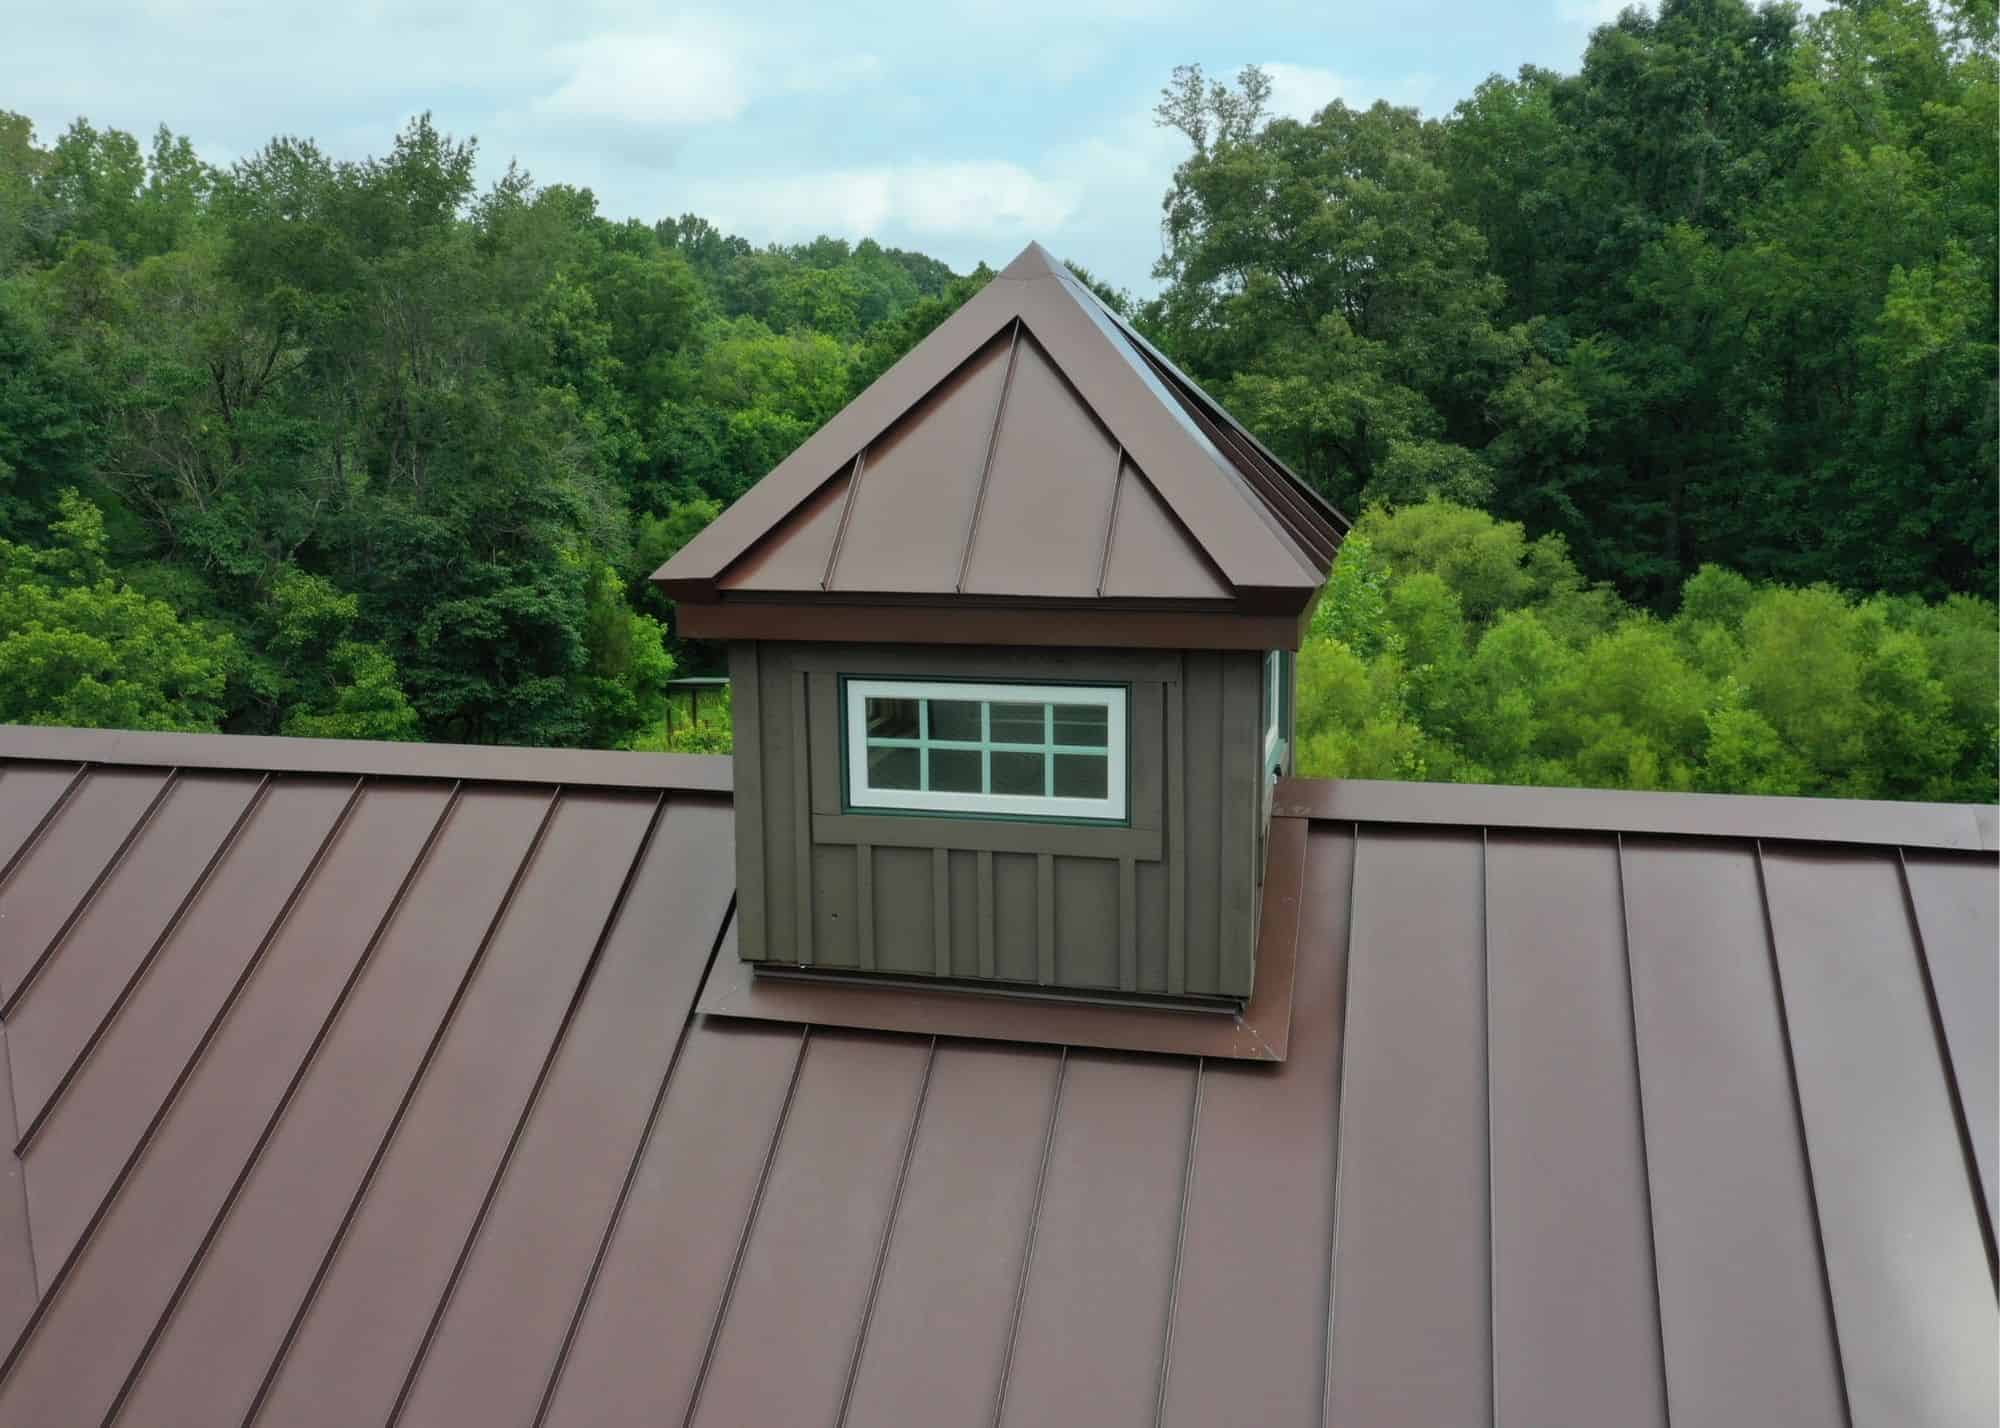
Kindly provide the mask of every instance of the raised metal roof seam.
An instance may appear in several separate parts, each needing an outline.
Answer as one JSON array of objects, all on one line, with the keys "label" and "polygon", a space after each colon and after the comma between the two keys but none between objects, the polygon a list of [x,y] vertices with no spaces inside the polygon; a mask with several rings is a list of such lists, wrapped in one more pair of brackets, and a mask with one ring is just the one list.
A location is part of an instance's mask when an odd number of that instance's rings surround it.
[{"label": "raised metal roof seam", "polygon": [[1175,1330],[1186,1241],[1187,1214],[1195,1169],[1206,1064],[1206,1057],[1197,1057],[1191,1093],[1184,1161],[1176,1219],[1174,1257],[1170,1275],[1159,1360],[1153,1421],[1156,1428],[1163,1428],[1168,1400]]},{"label": "raised metal roof seam", "polygon": [[[547,836],[562,801],[563,787],[553,786],[534,833],[514,870],[383,1132],[273,1356],[244,1417],[244,1428],[249,1428],[259,1420],[317,1296],[340,1253],[423,1082],[450,1030],[492,943]],[[293,1088],[305,1076],[353,987],[359,980],[461,803],[462,786],[454,786],[450,799],[400,886],[300,1065]],[[290,1101],[290,1090],[275,1111],[245,1169],[246,1177]]]},{"label": "raised metal roof seam", "polygon": [[[245,966],[120,1167],[67,1254],[46,1281],[34,1311],[0,1364],[0,1384],[5,1384],[48,1312],[56,1303],[72,1269],[84,1256],[98,1227],[123,1192],[185,1086],[240,999],[241,993],[286,925],[287,920],[335,843],[362,795],[366,780],[357,779],[346,801],[264,933]],[[144,1362],[143,1354],[127,1378],[134,1382]],[[147,1340],[148,1348],[157,1336],[158,1324]],[[404,884],[415,877],[414,865]],[[169,1313],[177,1299],[169,1299]]]},{"label": "raised metal roof seam", "polygon": [[1960,1079],[1951,1063],[1949,1034],[1940,1007],[1936,982],[1917,904],[1910,884],[1906,851],[1899,847],[1895,850],[1898,877],[1928,1008],[1933,1035],[1943,1069],[1967,1178],[1976,1191],[1972,1196],[1987,1255],[1990,1276],[2000,1292],[2000,1256],[1996,1256],[1995,1229],[1984,1193],[1977,1154]]},{"label": "raised metal roof seam", "polygon": [[543,1428],[561,1385],[573,1347],[591,1304],[646,1153],[654,1137],[666,1099],[698,1015],[696,1007],[736,913],[736,899],[733,893],[714,935],[694,996],[677,1032],[675,1042],[632,1151],[583,1282],[554,1355],[529,1428]]},{"label": "raised metal roof seam", "polygon": [[1760,916],[1765,935],[1767,964],[1773,988],[1793,1124],[1812,1219],[1814,1256],[1820,1272],[1820,1289],[1847,1428],[1853,1428],[1854,1408],[1845,1361],[1846,1355],[1826,1252],[1826,1240],[1817,1182],[1818,1176],[1808,1135],[1781,959],[1778,953],[1776,931],[1772,916],[1762,838],[1752,840]]},{"label": "raised metal roof seam", "polygon": [[862,1367],[884,1275],[889,1260],[895,1232],[930,1093],[938,1052],[938,1036],[929,1037],[926,1059],[881,1234],[842,1387],[835,1428],[844,1428],[851,1408],[854,1390]]},{"label": "raised metal roof seam", "polygon": [[1060,1051],[1043,1135],[1034,1194],[1011,1307],[989,1428],[1001,1428],[1030,1276],[1033,1264],[1049,1171],[1067,1076],[1069,1049],[1065,1046]]},{"label": "raised metal roof seam", "polygon": [[67,784],[41,816],[0,870],[0,891],[4,891],[18,866],[24,861],[73,798],[95,765],[88,762],[78,762]]},{"label": "raised metal roof seam", "polygon": [[527,1095],[431,1315],[419,1340],[383,1428],[395,1428],[401,1419],[445,1317],[456,1295],[467,1264],[482,1238],[493,1205],[570,1032],[602,962],[605,947],[620,922],[634,883],[658,832],[669,801],[664,791],[656,795],[648,822],[620,882]]},{"label": "raised metal roof seam", "polygon": [[[62,1073],[27,1126],[19,1129],[15,1155],[23,1153],[60,1103],[81,1068],[85,1065],[173,937],[225,858],[234,849],[245,827],[263,804],[277,775],[268,773],[259,778],[256,788],[142,957]],[[21,996],[36,984],[31,981],[23,984]],[[12,1012],[11,1005],[0,1019]]]},{"label": "raised metal roof seam", "polygon": [[1122,443],[1116,447],[1110,493],[1104,524],[1104,531],[1093,589],[1098,598],[1103,596],[1115,534],[1120,495],[1123,487],[1126,458]]},{"label": "raised metal roof seam", "polygon": [[[843,494],[841,511],[829,547],[825,568],[820,581],[820,589],[824,591],[832,589],[839,558],[864,473],[868,448],[864,445],[855,454],[849,467],[846,490]],[[742,553],[747,556],[760,542],[754,542]],[[726,566],[718,574],[718,578],[728,570]],[[805,498],[810,500],[812,492]]]},{"label": "raised metal roof seam", "polygon": [[[1144,353],[1132,343],[1121,320],[1105,306],[1097,296],[1066,271],[1053,275],[1079,303],[1127,368],[1149,388],[1155,398],[1223,478],[1244,508],[1274,537],[1292,560],[1300,573],[1316,584],[1325,577],[1300,549],[1297,542],[1238,466],[1188,414],[1178,393],[1164,382]],[[1184,524],[1187,519],[1164,490],[1160,493]]]},{"label": "raised metal roof seam", "polygon": [[1487,1269],[1487,1353],[1489,1421],[1498,1426],[1501,1422],[1499,1357],[1501,1346],[1498,1318],[1499,1242],[1495,1218],[1493,1141],[1494,1135],[1493,999],[1491,944],[1491,884],[1490,829],[1480,826],[1480,893],[1479,930],[1483,1013],[1480,1019],[1485,1108],[1484,1144]]},{"label": "raised metal roof seam", "polygon": [[12,1016],[21,999],[63,944],[179,782],[182,770],[175,768],[169,772],[144,809],[63,919],[44,947],[34,958],[16,986],[4,989],[4,1000],[0,1002],[0,1022]]},{"label": "raised metal roof seam", "polygon": [[763,1202],[795,1100],[810,1046],[812,1025],[803,1026],[788,1085],[768,1141],[757,1180],[745,1213],[727,1276],[710,1319],[703,1353],[691,1387],[682,1420],[683,1428],[692,1428],[696,1417]]},{"label": "raised metal roof seam", "polygon": [[[17,1153],[13,1176],[20,1210],[20,1222],[31,1282],[37,1306],[45,1297],[43,1280],[35,1248],[31,1207]],[[18,1114],[13,1087],[12,1053],[4,1024],[0,1024],[0,1077],[6,1081],[6,1111],[13,1119],[12,1124],[18,1126]],[[25,1323],[14,1337],[20,1338],[25,1330]]]},{"label": "raised metal roof seam", "polygon": [[991,475],[995,453],[1018,361],[1023,324],[1018,316],[1009,324],[1008,354],[981,458],[979,474],[969,509],[954,586],[956,592],[963,593],[970,568],[980,520]]},{"label": "raised metal roof seam", "polygon": [[1640,1158],[1645,1196],[1644,1209],[1648,1231],[1646,1250],[1648,1267],[1654,1287],[1654,1319],[1659,1353],[1660,1393],[1666,1423],[1672,1424],[1674,1416],[1666,1341],[1666,1316],[1660,1301],[1658,1237],[1651,1146],[1647,1118],[1647,1078],[1640,1040],[1640,1021],[1637,1004],[1637,983],[1632,964],[1629,902],[1626,885],[1624,834],[1613,834],[1620,919],[1619,925],[1627,1007],[1629,1017]]},{"label": "raised metal roof seam", "polygon": [[1340,1052],[1333,1060],[1336,1091],[1334,1098],[1334,1181],[1332,1199],[1332,1220],[1328,1233],[1325,1311],[1322,1320],[1323,1333],[1321,1363],[1322,1382],[1320,1422],[1327,1423],[1332,1412],[1334,1385],[1334,1339],[1337,1325],[1338,1273],[1343,1192],[1347,1176],[1347,1118],[1345,1112],[1345,1064],[1352,1020],[1355,954],[1354,929],[1359,887],[1358,873],[1363,826],[1358,821],[1350,824],[1352,843],[1347,902],[1346,953],[1341,994],[1341,1025],[1338,1030]]},{"label": "raised metal roof seam", "polygon": [[[1192,447],[1200,452],[1245,514],[1279,546],[1305,580],[1316,585],[1324,577],[1306,561],[1289,535],[1236,467],[1187,414],[1177,398],[1132,345],[1097,298],[1070,278],[1055,274],[1056,285],[1072,300],[1109,350],[1119,359],[1119,365],[1146,389],[1151,399],[1173,422]],[[1190,525],[1189,516],[1168,486],[1155,479],[1152,484],[1183,525]],[[1218,560],[1231,583],[1239,587],[1256,582],[1242,578],[1248,570],[1231,573],[1227,563]]]}]

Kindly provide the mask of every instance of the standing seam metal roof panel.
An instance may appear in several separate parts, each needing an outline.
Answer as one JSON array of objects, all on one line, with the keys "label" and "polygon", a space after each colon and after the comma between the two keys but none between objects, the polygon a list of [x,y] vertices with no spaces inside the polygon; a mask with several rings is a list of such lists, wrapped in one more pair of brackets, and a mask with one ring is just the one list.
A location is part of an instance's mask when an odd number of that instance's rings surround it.
[{"label": "standing seam metal roof panel", "polygon": [[[1988,1421],[2000,1391],[1989,1205],[1978,1125],[1994,1037],[1996,862],[1969,810],[1495,789],[1286,784],[1279,807],[1343,807],[1369,816],[1278,817],[1272,854],[1300,864],[1295,1011],[1289,1061],[1275,1066],[730,1021],[691,1009],[727,938],[727,810],[710,765],[652,761],[650,790],[623,764],[532,752],[430,750],[436,769],[497,772],[502,785],[418,779],[425,751],[272,742],[273,768],[254,768],[255,741],[0,730],[0,827],[27,827],[6,895],[37,909],[39,988],[68,1067],[0,1194],[0,1314],[26,1315],[0,1373],[0,1423],[398,1422],[435,1424],[1172,1422],[1379,1425],[1617,1421],[1953,1424]],[[165,856],[171,778],[216,763],[272,778],[243,821],[205,823],[212,846]],[[114,748],[161,762],[73,771]],[[172,865],[148,901],[118,880]]]},{"label": "standing seam metal roof panel", "polygon": [[454,1283],[454,1266],[516,1130],[534,1080],[590,957],[657,802],[641,795],[566,791],[557,796],[453,1004],[382,1151],[260,1405],[255,1421],[286,1426],[387,1421],[397,1408],[435,1313]]},{"label": "standing seam metal roof panel", "polygon": [[1783,1012],[1767,939],[1754,848],[1737,842],[1626,837],[1618,848],[1632,972],[1632,993],[1668,1401],[1676,1421],[1768,1424],[1772,1428],[1805,1428],[1844,1420],[1839,1351],[1832,1337],[1811,1185],[1790,1071]]},{"label": "standing seam metal roof panel", "polygon": [[248,1172],[212,1242],[192,1272],[131,1390],[124,1416],[136,1423],[181,1417],[212,1422],[241,1422],[249,1412],[311,1293],[410,1082],[444,1019],[505,887],[505,876],[525,853],[549,802],[539,791],[464,790],[358,978],[338,1021],[328,1031],[284,1116]]}]

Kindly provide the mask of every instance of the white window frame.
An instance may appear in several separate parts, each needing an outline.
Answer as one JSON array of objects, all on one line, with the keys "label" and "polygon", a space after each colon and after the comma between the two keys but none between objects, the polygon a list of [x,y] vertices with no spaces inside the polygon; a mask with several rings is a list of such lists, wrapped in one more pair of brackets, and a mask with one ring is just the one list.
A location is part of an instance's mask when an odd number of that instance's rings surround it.
[{"label": "white window frame", "polygon": [[[981,681],[919,681],[850,677],[844,679],[847,751],[847,806],[856,811],[873,810],[1121,822],[1127,817],[1127,691],[1123,686],[1018,684]],[[869,785],[867,699],[975,701],[987,707],[994,703],[1084,704],[1103,707],[1107,712],[1106,796],[1099,798],[875,788]],[[1041,746],[1020,746],[1021,751],[1043,751],[1052,785],[1055,742],[1051,720]],[[979,745],[951,744],[946,747],[1008,749],[986,738]],[[921,742],[927,744],[927,705]],[[1081,753],[1098,753],[1097,749],[1077,749]]]}]

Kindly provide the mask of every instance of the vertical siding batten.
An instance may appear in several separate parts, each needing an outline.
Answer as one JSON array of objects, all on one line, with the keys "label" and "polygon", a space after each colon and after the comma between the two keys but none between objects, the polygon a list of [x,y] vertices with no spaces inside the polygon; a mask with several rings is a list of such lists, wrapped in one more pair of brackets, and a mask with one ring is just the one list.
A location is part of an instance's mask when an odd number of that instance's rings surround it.
[{"label": "vertical siding batten", "polygon": [[979,850],[976,855],[978,895],[978,946],[979,974],[983,977],[995,976],[994,880],[993,853],[989,850]]},{"label": "vertical siding batten", "polygon": [[808,689],[808,715],[812,729],[822,731],[830,742],[826,748],[808,747],[807,753],[812,791],[811,811],[815,814],[832,815],[841,813],[842,799],[840,780],[842,762],[839,738],[841,723],[838,676],[830,673],[810,670],[806,674]]},{"label": "vertical siding batten", "polygon": [[1186,677],[1171,682],[1166,689],[1166,748],[1168,804],[1167,821],[1169,867],[1168,876],[1168,925],[1167,992],[1181,996],[1186,990],[1186,898],[1187,836],[1185,763],[1181,753],[1185,747],[1185,699]]},{"label": "vertical siding batten", "polygon": [[1037,894],[1036,898],[1037,918],[1038,982],[1045,986],[1055,981],[1055,894],[1052,854],[1037,854]]},{"label": "vertical siding batten", "polygon": [[795,837],[795,894],[797,899],[795,959],[804,966],[814,962],[811,883],[812,847],[810,808],[810,755],[812,747],[805,671],[793,670],[790,674],[791,696],[794,721],[793,794],[792,814]]},{"label": "vertical siding batten", "polygon": [[1188,653],[1182,737],[1176,748],[1176,762],[1185,780],[1185,875],[1183,881],[1185,952],[1183,983],[1175,992],[1198,993],[1214,985],[1216,964],[1214,939],[1220,921],[1217,872],[1220,865],[1220,829],[1221,765],[1213,755],[1221,740],[1221,656],[1213,651]]},{"label": "vertical siding batten", "polygon": [[950,881],[949,854],[944,847],[933,848],[932,866],[933,930],[935,969],[939,976],[949,977],[952,972],[951,946]]},{"label": "vertical siding batten", "polygon": [[792,661],[788,646],[762,645],[759,658],[761,739],[756,748],[764,763],[763,798],[767,932],[765,956],[772,961],[797,962],[795,926],[798,906],[794,879],[807,874],[797,866],[793,768],[798,760],[807,756],[794,721],[788,677]]},{"label": "vertical siding batten", "polygon": [[1119,986],[1124,991],[1136,991],[1138,987],[1137,952],[1136,864],[1130,857],[1120,860],[1119,965]]},{"label": "vertical siding batten", "polygon": [[1208,993],[1248,997],[1254,975],[1254,928],[1258,912],[1257,891],[1262,786],[1261,765],[1262,658],[1252,653],[1232,652],[1224,657],[1223,713],[1219,753],[1222,775],[1221,826],[1219,838],[1220,884],[1214,981],[1199,989]]},{"label": "vertical siding batten", "polygon": [[759,688],[759,644],[745,641],[730,645],[732,720],[736,735],[732,760],[738,900],[737,920],[739,952],[745,960],[764,960],[768,955],[766,904],[765,818]]},{"label": "vertical siding batten", "polygon": [[855,847],[856,908],[857,928],[857,964],[864,970],[876,970],[875,905],[873,885],[874,851],[872,845],[860,844]]}]

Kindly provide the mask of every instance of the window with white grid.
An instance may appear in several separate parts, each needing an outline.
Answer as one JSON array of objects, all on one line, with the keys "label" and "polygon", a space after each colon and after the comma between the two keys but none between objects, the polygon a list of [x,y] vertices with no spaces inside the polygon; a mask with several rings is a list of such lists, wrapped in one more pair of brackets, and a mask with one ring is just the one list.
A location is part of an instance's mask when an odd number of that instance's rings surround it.
[{"label": "window with white grid", "polygon": [[1126,692],[1124,687],[909,681],[851,678],[845,680],[848,801],[850,808],[1117,821],[1126,818]]}]

